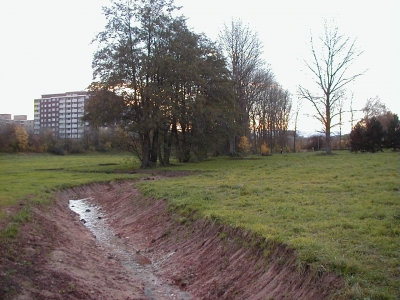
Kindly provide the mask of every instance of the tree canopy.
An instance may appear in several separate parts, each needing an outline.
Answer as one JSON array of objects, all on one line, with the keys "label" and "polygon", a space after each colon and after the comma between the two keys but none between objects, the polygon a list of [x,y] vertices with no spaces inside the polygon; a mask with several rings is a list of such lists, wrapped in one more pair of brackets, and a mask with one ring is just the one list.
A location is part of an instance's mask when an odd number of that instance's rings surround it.
[{"label": "tree canopy", "polygon": [[176,153],[180,161],[189,161],[192,149],[204,154],[204,147],[212,145],[212,141],[221,140],[226,128],[230,128],[232,121],[229,110],[232,97],[228,84],[229,80],[224,58],[213,43],[203,36],[195,34],[189,30],[183,17],[176,17],[172,14],[178,9],[171,1],[160,0],[126,1],[113,2],[112,7],[104,8],[104,14],[108,21],[104,31],[99,33],[94,40],[100,45],[93,58],[94,81],[89,88],[93,93],[85,119],[93,124],[108,124],[118,122],[129,133],[133,146],[142,163],[144,169],[159,160],[163,164],[168,164],[173,144],[176,148]]}]

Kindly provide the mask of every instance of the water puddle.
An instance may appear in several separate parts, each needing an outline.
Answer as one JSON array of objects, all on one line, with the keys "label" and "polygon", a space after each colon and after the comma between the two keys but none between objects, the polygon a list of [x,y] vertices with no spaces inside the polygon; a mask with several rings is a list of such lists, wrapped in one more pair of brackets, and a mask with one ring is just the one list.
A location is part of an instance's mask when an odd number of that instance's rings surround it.
[{"label": "water puddle", "polygon": [[186,300],[190,299],[189,294],[181,290],[175,285],[164,283],[154,274],[152,262],[132,248],[126,245],[121,238],[117,237],[106,223],[106,216],[102,213],[101,208],[96,206],[92,202],[93,198],[87,198],[76,200],[70,200],[69,205],[70,209],[79,214],[81,222],[94,234],[101,246],[107,250],[109,254],[109,258],[118,260],[126,269],[142,279],[145,288],[144,289],[145,295],[150,299],[171,299]]}]

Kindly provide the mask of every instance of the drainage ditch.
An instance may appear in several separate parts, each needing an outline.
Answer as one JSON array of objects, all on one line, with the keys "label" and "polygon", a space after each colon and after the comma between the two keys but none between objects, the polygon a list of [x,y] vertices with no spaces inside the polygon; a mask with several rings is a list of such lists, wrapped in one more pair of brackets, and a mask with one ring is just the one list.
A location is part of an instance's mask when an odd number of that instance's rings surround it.
[{"label": "drainage ditch", "polygon": [[125,244],[123,238],[117,237],[107,223],[107,216],[102,213],[102,208],[93,204],[93,198],[85,198],[76,200],[69,200],[69,208],[80,216],[81,221],[92,233],[96,238],[98,242],[108,253],[108,258],[116,260],[128,271],[137,276],[141,279],[144,286],[144,294],[150,299],[171,299],[186,300],[191,299],[190,295],[186,292],[181,290],[175,285],[165,283],[158,277],[154,273],[154,266],[158,263],[151,261],[132,247]]}]

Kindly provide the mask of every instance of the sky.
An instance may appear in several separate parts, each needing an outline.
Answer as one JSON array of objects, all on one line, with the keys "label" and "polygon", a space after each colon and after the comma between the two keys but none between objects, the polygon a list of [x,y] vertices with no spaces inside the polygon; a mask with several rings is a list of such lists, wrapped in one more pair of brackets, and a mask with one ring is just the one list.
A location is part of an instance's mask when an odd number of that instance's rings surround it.
[{"label": "sky", "polygon": [[[306,87],[313,87],[312,78],[306,74],[304,60],[310,61],[311,55],[309,44],[310,36],[317,37],[323,32],[324,20],[334,20],[342,35],[356,40],[356,47],[364,52],[350,69],[356,73],[368,70],[346,87],[350,98],[353,94],[353,110],[361,109],[368,99],[378,96],[389,110],[400,115],[400,0],[371,1],[291,0],[274,1],[270,0],[175,0],[175,4],[182,7],[180,13],[187,17],[187,24],[195,33],[203,33],[212,40],[216,41],[224,25],[230,23],[232,19],[239,19],[257,34],[263,45],[262,57],[271,68],[278,83],[290,92],[295,106],[298,100],[296,91],[299,84]],[[92,58],[97,46],[91,43],[97,32],[104,30],[105,20],[101,8],[110,4],[109,0],[0,0],[0,85],[2,93],[0,100],[0,114],[28,115],[28,119],[33,119],[33,100],[39,98],[43,94],[85,90],[92,80]],[[322,126],[311,116],[314,112],[310,103],[304,102],[299,114],[298,128],[304,132],[312,132],[320,130]],[[344,116],[345,122],[343,132],[350,131],[350,116]],[[349,100],[345,105],[344,110],[350,110]],[[362,118],[360,112],[355,118]]]}]

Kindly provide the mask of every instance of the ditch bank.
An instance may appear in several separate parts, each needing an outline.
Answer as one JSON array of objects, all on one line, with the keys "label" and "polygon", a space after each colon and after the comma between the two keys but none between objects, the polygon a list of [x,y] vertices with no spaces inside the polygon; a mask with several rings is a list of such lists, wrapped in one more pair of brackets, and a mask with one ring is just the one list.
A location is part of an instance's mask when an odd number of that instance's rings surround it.
[{"label": "ditch bank", "polygon": [[[322,299],[339,298],[336,293],[342,286],[342,282],[335,274],[314,272],[307,268],[298,268],[294,251],[283,245],[271,245],[248,232],[226,226],[212,220],[181,218],[168,212],[166,200],[144,198],[130,181],[88,185],[58,192],[55,203],[49,206],[32,208],[32,221],[21,226],[18,238],[1,243],[0,299]],[[82,218],[69,208],[69,200],[88,199],[89,206],[98,208],[98,218],[102,219],[127,250],[137,266],[133,269],[125,268],[123,260],[112,248],[102,245],[99,239],[86,227]]]}]

